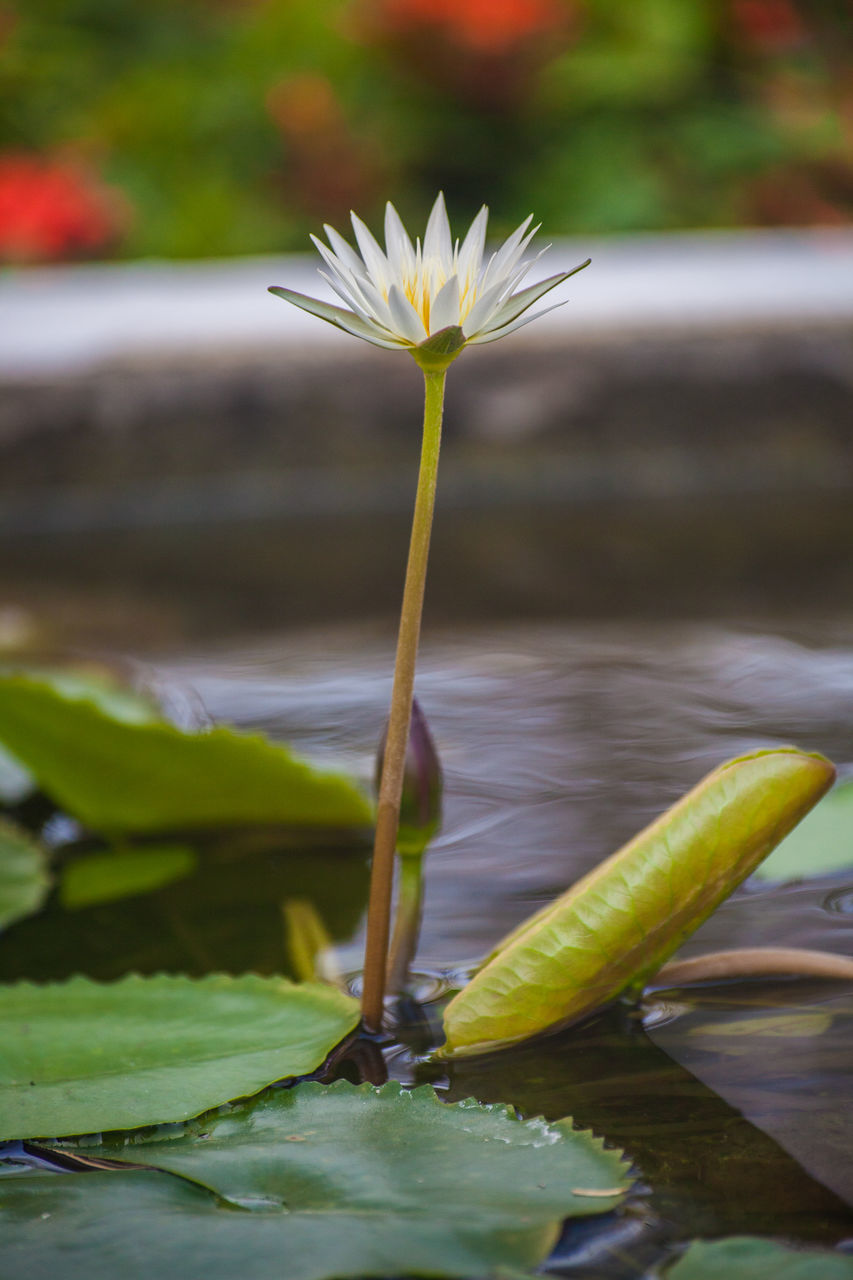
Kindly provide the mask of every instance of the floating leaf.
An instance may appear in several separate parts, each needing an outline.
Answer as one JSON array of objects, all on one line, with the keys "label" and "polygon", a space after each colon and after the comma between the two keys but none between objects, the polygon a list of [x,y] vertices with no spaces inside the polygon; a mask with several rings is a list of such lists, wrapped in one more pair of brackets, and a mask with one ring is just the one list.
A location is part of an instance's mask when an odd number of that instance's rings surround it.
[{"label": "floating leaf", "polygon": [[41,986],[25,983],[0,988],[0,1022],[5,1030],[0,1045],[0,1139],[84,1133],[184,1120],[230,1099],[254,1093],[276,1080],[311,1073],[358,1022],[357,1002],[325,985],[295,985],[278,978],[212,976],[199,980],[163,974],[150,979],[132,975],[112,984],[97,984],[80,976],[65,983]]},{"label": "floating leaf", "polygon": [[100,852],[80,856],[63,869],[59,890],[59,899],[64,908],[74,910],[151,892],[192,874],[198,863],[197,852],[186,846],[158,845],[135,849]]},{"label": "floating leaf", "polygon": [[445,1055],[481,1053],[513,1043],[579,1017],[607,1003],[629,987],[639,988],[755,867],[832,784],[834,769],[823,757],[787,748],[752,753],[721,766],[618,852],[580,880],[572,889],[520,926],[444,1011]]},{"label": "floating leaf", "polygon": [[160,708],[153,698],[119,683],[114,673],[106,668],[86,666],[88,667],[57,669],[27,669],[26,676],[46,685],[65,698],[77,701],[86,700],[91,702],[111,718],[126,724],[138,724],[155,723],[162,719]]},{"label": "floating leaf", "polygon": [[853,1257],[826,1250],[796,1249],[761,1238],[742,1236],[713,1241],[693,1241],[683,1256],[665,1272],[667,1280],[774,1280],[853,1280]]},{"label": "floating leaf", "polygon": [[755,877],[767,881],[789,881],[824,875],[853,867],[853,784],[835,787],[756,870]]},{"label": "floating leaf", "polygon": [[[86,699],[92,702],[108,715],[124,723],[134,724],[155,722],[161,719],[159,709],[154,701],[142,694],[118,684],[112,672],[105,668],[86,667],[62,669],[27,669],[27,675],[49,686],[63,696],[77,700]],[[0,747],[0,803],[8,806],[17,804],[36,789],[36,782],[31,773],[9,752]]]},{"label": "floating leaf", "polygon": [[203,1119],[203,1134],[84,1148],[83,1154],[154,1165],[180,1177],[138,1172],[55,1177],[25,1176],[5,1179],[0,1221],[4,1261],[13,1275],[26,1258],[28,1276],[60,1258],[64,1280],[132,1274],[138,1280],[178,1274],[185,1280],[232,1280],[232,1276],[286,1276],[290,1280],[402,1275],[481,1277],[500,1267],[532,1268],[549,1254],[565,1216],[601,1214],[618,1205],[628,1184],[624,1160],[591,1135],[574,1129],[571,1121],[520,1120],[506,1107],[442,1103],[430,1087],[407,1091],[395,1082],[376,1088],[339,1082],[329,1087],[309,1083]]},{"label": "floating leaf", "polygon": [[30,836],[7,821],[0,821],[0,928],[37,910],[46,896],[50,883],[45,852]]},{"label": "floating leaf", "polygon": [[261,736],[244,736],[222,726],[205,733],[187,733],[160,719],[135,719],[110,712],[86,695],[82,698],[58,691],[52,684],[22,676],[0,677],[0,739],[31,772],[54,801],[88,827],[109,833],[142,832],[264,824],[299,826],[366,826],[372,819],[371,809],[362,793],[344,776],[315,770]]}]

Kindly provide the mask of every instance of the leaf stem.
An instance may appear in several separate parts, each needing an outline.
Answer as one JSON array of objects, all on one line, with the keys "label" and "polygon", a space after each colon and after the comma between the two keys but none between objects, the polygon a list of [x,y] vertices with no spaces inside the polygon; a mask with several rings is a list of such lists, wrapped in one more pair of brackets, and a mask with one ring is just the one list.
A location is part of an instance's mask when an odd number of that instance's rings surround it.
[{"label": "leaf stem", "polygon": [[853,977],[853,958],[827,952],[794,948],[769,947],[736,949],[722,952],[715,952],[665,964],[646,985],[654,990],[703,982],[716,982],[739,978],[780,977],[812,977],[852,981]]},{"label": "leaf stem", "polygon": [[367,924],[362,1002],[362,1015],[366,1028],[380,1031],[382,1022],[394,862],[409,729],[437,477],[446,371],[424,370],[425,394],[422,449],[400,623],[384,762],[379,792]]}]

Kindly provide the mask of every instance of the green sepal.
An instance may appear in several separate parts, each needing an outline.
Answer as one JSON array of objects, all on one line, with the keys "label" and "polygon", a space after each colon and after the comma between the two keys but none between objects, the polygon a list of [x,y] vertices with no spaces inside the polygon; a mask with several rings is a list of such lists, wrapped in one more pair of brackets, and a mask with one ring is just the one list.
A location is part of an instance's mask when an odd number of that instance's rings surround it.
[{"label": "green sepal", "polygon": [[467,340],[461,326],[447,326],[410,350],[413,357],[424,372],[443,372],[458,356],[466,344]]}]

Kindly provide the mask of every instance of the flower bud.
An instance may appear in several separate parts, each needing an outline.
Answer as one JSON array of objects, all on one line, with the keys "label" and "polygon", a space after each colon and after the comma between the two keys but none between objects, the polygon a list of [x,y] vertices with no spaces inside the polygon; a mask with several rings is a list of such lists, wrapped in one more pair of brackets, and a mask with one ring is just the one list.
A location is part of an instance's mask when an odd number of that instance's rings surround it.
[{"label": "flower bud", "polygon": [[[413,699],[398,831],[397,850],[401,857],[421,856],[440,825],[442,806],[442,773],[438,753],[417,699]],[[376,785],[378,791],[383,768],[387,729],[387,723],[377,752]]]}]

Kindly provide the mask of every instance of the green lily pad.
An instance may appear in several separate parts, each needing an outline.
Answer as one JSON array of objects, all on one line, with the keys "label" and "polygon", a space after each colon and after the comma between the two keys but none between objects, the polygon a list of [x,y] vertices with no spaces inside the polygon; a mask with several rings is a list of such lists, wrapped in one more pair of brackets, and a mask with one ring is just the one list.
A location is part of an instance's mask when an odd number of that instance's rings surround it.
[{"label": "green lily pad", "polygon": [[777,1280],[853,1280],[853,1257],[826,1250],[796,1249],[756,1237],[743,1236],[713,1241],[693,1241],[681,1259],[666,1271],[667,1280]]},{"label": "green lily pad", "polygon": [[786,748],[752,753],[721,766],[617,853],[597,867],[562,896],[520,926],[447,1007],[444,1014],[445,1045],[439,1052],[444,1056],[489,1052],[581,1017],[612,1000],[628,988],[639,989],[825,793],[835,777],[833,766],[821,756]]},{"label": "green lily pad", "polygon": [[28,668],[26,672],[6,673],[24,675],[49,687],[65,698],[78,701],[85,700],[92,702],[111,718],[127,724],[155,723],[162,719],[160,707],[153,698],[118,682],[116,675],[107,668],[87,666],[58,669]]},{"label": "green lily pad", "polygon": [[149,711],[139,718],[127,706],[119,709],[95,702],[89,693],[61,692],[54,684],[24,676],[0,677],[0,740],[31,773],[49,796],[63,809],[93,830],[118,834],[262,824],[329,827],[362,827],[372,822],[372,810],[363,794],[345,776],[316,770],[260,735],[246,736],[224,727],[201,733],[185,733]]},{"label": "green lily pad", "polygon": [[148,979],[132,975],[112,984],[98,984],[82,977],[43,986],[25,983],[0,988],[0,1136],[4,1139],[86,1133],[185,1120],[233,1098],[254,1094],[273,1081],[311,1073],[358,1023],[358,1005],[352,998],[324,985],[296,985],[278,978],[212,976],[201,979],[162,975]]},{"label": "green lily pad", "polygon": [[555,1242],[563,1217],[604,1213],[621,1202],[629,1181],[624,1160],[588,1133],[576,1131],[570,1121],[521,1120],[507,1107],[442,1103],[430,1087],[407,1091],[394,1081],[378,1089],[340,1082],[328,1087],[311,1083],[272,1093],[232,1111],[204,1118],[183,1137],[85,1147],[82,1154],[148,1164],[181,1176],[169,1179],[148,1172],[5,1178],[0,1221],[4,1260],[13,1273],[18,1260],[28,1259],[28,1274],[55,1261],[66,1280],[131,1274],[138,1280],[176,1274],[186,1279],[287,1276],[287,1280],[403,1275],[482,1277],[500,1267],[530,1268],[545,1258]]},{"label": "green lily pad", "polygon": [[790,881],[825,875],[853,867],[853,784],[848,783],[833,789],[755,871],[755,878],[767,881]]},{"label": "green lily pad", "polygon": [[39,844],[26,833],[7,821],[0,821],[0,928],[37,910],[47,894],[50,883],[45,852]]},{"label": "green lily pad", "polygon": [[80,856],[63,869],[59,887],[59,899],[64,908],[74,910],[151,892],[192,874],[198,865],[198,855],[191,847],[178,845],[160,845],[134,849],[99,852]]},{"label": "green lily pad", "polygon": [[[118,684],[113,673],[106,669],[105,668],[27,669],[27,675],[49,686],[64,697],[90,700],[108,715],[125,723],[140,723],[155,722],[161,718],[159,709],[153,700],[142,694]],[[8,806],[17,804],[37,788],[36,778],[10,752],[0,747],[0,804]],[[11,671],[4,669],[2,675],[21,674],[20,667]]]}]

